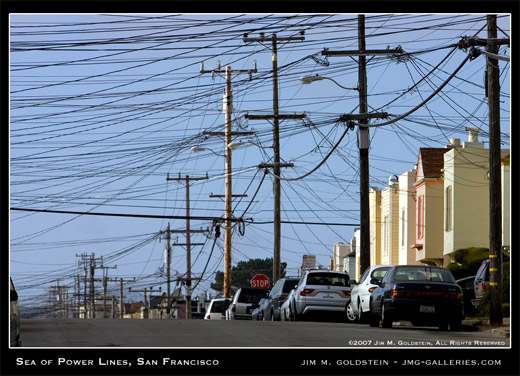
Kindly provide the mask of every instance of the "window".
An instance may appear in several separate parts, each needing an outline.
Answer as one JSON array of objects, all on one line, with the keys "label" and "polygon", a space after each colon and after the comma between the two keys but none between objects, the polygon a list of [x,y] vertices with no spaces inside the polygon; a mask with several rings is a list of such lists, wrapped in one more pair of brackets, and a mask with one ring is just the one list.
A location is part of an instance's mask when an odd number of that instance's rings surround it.
[{"label": "window", "polygon": [[452,230],[452,217],[453,213],[452,206],[452,187],[451,185],[447,187],[446,186],[445,195],[445,230],[448,232]]},{"label": "window", "polygon": [[420,195],[417,199],[417,239],[422,239],[424,236],[424,195]]}]

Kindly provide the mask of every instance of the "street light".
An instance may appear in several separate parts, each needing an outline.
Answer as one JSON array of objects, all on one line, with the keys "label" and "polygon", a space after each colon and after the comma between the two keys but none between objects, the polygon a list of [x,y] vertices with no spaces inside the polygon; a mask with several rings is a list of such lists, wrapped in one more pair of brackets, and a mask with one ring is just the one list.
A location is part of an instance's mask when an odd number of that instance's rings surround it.
[{"label": "street light", "polygon": [[224,155],[219,154],[212,150],[212,149],[201,147],[203,146],[194,146],[190,148],[191,151],[195,153],[203,152],[205,151],[209,151],[214,154],[220,157],[224,157]]},{"label": "street light", "polygon": [[325,79],[329,80],[333,82],[338,86],[346,90],[359,90],[359,88],[358,87],[354,88],[350,88],[346,87],[343,86],[333,79],[327,77],[316,75],[314,76],[310,75],[306,75],[299,78],[303,85],[304,84],[309,84],[313,82],[318,81]]}]

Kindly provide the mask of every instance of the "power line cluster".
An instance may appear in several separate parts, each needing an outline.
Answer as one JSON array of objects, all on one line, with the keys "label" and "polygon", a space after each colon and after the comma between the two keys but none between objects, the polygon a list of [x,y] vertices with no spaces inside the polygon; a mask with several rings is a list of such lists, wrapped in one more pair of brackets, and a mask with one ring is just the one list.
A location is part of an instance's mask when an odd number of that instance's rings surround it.
[{"label": "power line cluster", "polygon": [[[10,197],[11,211],[11,269],[22,292],[72,277],[76,269],[74,255],[88,246],[108,264],[121,259],[143,264],[139,283],[165,283],[158,271],[164,263],[161,249],[154,240],[170,218],[181,229],[185,215],[183,187],[166,183],[167,174],[209,175],[208,181],[193,183],[191,213],[204,227],[223,217],[223,203],[208,196],[224,192],[223,139],[207,135],[223,129],[222,99],[225,77],[200,74],[200,64],[248,69],[256,60],[258,73],[233,77],[233,130],[253,132],[252,136],[235,139],[246,143],[233,154],[233,192],[249,196],[233,201],[234,216],[244,220],[241,230],[236,226],[233,261],[272,256],[270,231],[262,224],[272,222],[272,175],[261,174],[257,165],[272,162],[272,125],[267,121],[247,121],[247,113],[271,113],[272,73],[268,43],[243,43],[243,35],[275,34],[305,35],[305,42],[279,44],[279,98],[281,114],[306,113],[305,120],[280,122],[281,158],[295,166],[284,173],[282,209],[282,257],[295,272],[304,253],[330,256],[334,242],[349,242],[352,230],[335,224],[358,224],[359,177],[357,139],[338,116],[357,112],[357,94],[327,82],[304,85],[298,79],[305,75],[327,76],[351,88],[357,85],[357,61],[351,58],[329,60],[320,53],[325,48],[347,48],[357,43],[357,15],[316,14],[246,15],[115,15],[12,15],[10,23]],[[393,120],[417,107],[417,111],[371,133],[371,186],[385,186],[389,176],[412,169],[419,147],[443,147],[453,137],[464,138],[467,125],[482,128],[481,137],[487,137],[487,106],[484,59],[467,62],[436,96],[432,96],[469,54],[458,47],[462,37],[479,35],[486,23],[486,15],[390,15],[366,15],[366,42],[372,49],[402,47],[403,53],[392,58],[380,56],[367,58],[370,111],[387,111]],[[207,290],[222,262],[222,240],[209,241],[194,257],[193,271],[205,274],[198,291]],[[509,63],[501,62],[501,98],[509,103]],[[40,274],[25,270],[31,256],[46,272]],[[118,213],[123,219],[94,219],[94,213]],[[502,33],[508,33],[509,16],[498,15]],[[44,259],[62,259],[68,267],[45,265]],[[175,269],[182,273],[187,269],[182,257],[177,257]],[[48,293],[35,289],[34,301],[48,299]],[[509,147],[509,127],[503,126],[502,142]],[[144,229],[139,236],[127,231],[138,223]],[[509,123],[509,106],[503,106],[503,124]],[[200,146],[214,151],[194,154],[191,147]],[[83,231],[84,237],[71,236],[70,231]],[[135,241],[122,249],[117,246],[121,242]],[[65,215],[42,213],[46,211],[73,213]],[[100,233],[99,239],[92,239],[91,233]]]}]

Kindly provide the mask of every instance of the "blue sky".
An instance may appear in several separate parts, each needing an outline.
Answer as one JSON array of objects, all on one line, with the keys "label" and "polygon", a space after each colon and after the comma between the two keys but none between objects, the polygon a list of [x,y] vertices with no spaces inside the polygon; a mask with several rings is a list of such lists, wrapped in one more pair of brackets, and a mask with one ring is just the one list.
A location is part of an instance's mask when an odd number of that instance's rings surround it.
[{"label": "blue sky", "polygon": [[[10,272],[20,292],[22,304],[43,304],[49,299],[49,287],[59,281],[73,292],[73,277],[84,272],[78,268],[78,255],[85,253],[103,257],[111,278],[136,278],[134,289],[165,287],[164,242],[158,235],[170,223],[171,229],[185,229],[184,219],[137,218],[132,216],[185,216],[185,185],[166,180],[166,176],[210,177],[191,184],[191,216],[207,218],[191,221],[191,229],[212,228],[214,219],[223,217],[224,200],[208,196],[224,193],[224,140],[218,137],[204,135],[204,131],[223,132],[222,100],[225,81],[224,74],[199,73],[202,61],[206,71],[229,65],[235,70],[251,69],[256,61],[258,73],[233,75],[234,131],[255,131],[255,135],[235,138],[247,143],[233,152],[233,193],[249,195],[233,201],[234,215],[247,219],[241,234],[236,227],[233,237],[233,264],[247,259],[272,257],[273,225],[272,177],[255,166],[272,158],[272,127],[268,121],[247,120],[244,115],[272,113],[271,44],[243,43],[244,32],[255,38],[262,32],[283,37],[305,35],[305,41],[279,42],[278,50],[280,114],[307,114],[305,121],[285,120],[280,127],[282,160],[296,165],[281,172],[286,179],[302,176],[322,162],[344,132],[345,125],[336,121],[340,114],[358,112],[358,92],[340,88],[328,79],[302,86],[299,76],[320,74],[350,88],[358,85],[357,61],[350,57],[324,57],[321,50],[357,50],[357,14],[219,14],[11,14],[10,23],[10,207],[36,211],[10,211]],[[395,117],[419,105],[461,64],[468,52],[454,47],[464,35],[486,37],[486,15],[366,14],[366,41],[368,50],[401,47],[407,53],[399,58],[368,57],[368,103],[371,111],[384,111]],[[288,275],[296,275],[304,254],[316,255],[318,263],[327,267],[335,242],[349,243],[359,222],[359,169],[356,131],[349,131],[339,146],[322,167],[305,179],[282,183],[282,220],[294,223],[282,224],[282,261],[288,263]],[[487,100],[484,94],[484,56],[466,63],[439,95],[405,119],[370,131],[370,185],[383,189],[391,175],[399,175],[413,168],[420,147],[444,147],[452,137],[467,140],[466,126],[481,127],[480,140],[487,144]],[[192,242],[206,244],[192,248],[193,274],[197,276],[207,269],[194,295],[208,291],[216,270],[223,270],[223,236],[211,254],[214,237],[192,234]],[[509,149],[510,91],[510,64],[500,61],[502,146]],[[179,276],[186,272],[185,248],[174,246],[172,268]],[[36,210],[68,211],[78,213],[111,213],[127,215],[122,217],[43,213]],[[510,34],[509,15],[498,15],[499,38]],[[192,153],[192,146],[201,146],[213,151]],[[183,234],[175,234],[173,242],[185,243]],[[499,54],[510,56],[508,47],[503,46]],[[118,285],[110,282],[109,288],[117,291]]]}]

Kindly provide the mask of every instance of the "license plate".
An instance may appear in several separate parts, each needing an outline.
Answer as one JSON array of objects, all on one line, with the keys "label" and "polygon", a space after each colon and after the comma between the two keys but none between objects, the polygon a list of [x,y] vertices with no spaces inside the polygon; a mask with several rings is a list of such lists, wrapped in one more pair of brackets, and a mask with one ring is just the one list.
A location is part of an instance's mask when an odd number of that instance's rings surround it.
[{"label": "license plate", "polygon": [[435,306],[431,305],[420,305],[420,312],[423,313],[435,313]]},{"label": "license plate", "polygon": [[334,297],[333,295],[329,294],[323,294],[322,297],[326,299],[333,299]]}]

